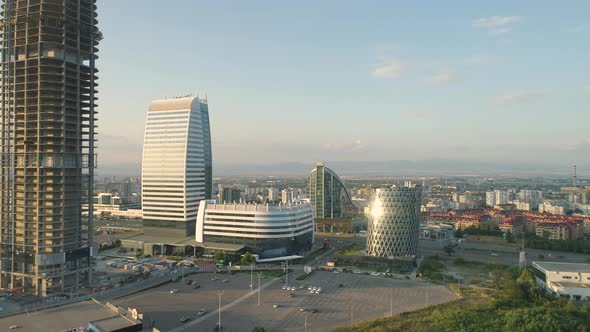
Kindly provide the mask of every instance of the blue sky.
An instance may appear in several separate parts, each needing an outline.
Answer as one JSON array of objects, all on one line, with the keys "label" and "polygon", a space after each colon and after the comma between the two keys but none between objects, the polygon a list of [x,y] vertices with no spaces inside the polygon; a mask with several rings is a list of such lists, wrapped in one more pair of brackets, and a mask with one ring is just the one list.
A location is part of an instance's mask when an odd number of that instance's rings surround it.
[{"label": "blue sky", "polygon": [[146,110],[150,100],[197,92],[208,95],[212,130],[214,163],[256,163],[303,162],[312,164],[317,160],[414,160],[436,158],[485,161],[590,164],[590,15],[590,1],[524,1],[212,1],[98,0],[99,26],[104,35],[97,62],[100,70],[99,165],[140,164]]}]

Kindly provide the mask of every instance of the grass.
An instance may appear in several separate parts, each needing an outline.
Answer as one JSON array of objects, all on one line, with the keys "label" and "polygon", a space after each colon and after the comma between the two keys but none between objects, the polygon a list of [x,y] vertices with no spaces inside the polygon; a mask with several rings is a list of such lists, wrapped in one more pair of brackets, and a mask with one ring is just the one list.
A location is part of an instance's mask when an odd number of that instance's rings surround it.
[{"label": "grass", "polygon": [[490,263],[471,261],[466,260],[460,257],[458,257],[453,261],[454,265],[463,267],[474,268],[489,270],[503,270],[509,267],[510,266],[502,264],[496,263]]},{"label": "grass", "polygon": [[358,251],[366,249],[365,248],[365,247],[359,244],[354,243],[338,251],[337,254],[351,256],[364,256]]},{"label": "grass", "polygon": [[327,252],[330,249],[327,247],[325,248],[323,247],[311,253],[307,256],[303,258],[294,260],[293,259],[292,264],[304,264]]},{"label": "grass", "polygon": [[313,273],[313,272],[311,273],[305,273],[295,278],[297,280],[303,280],[305,279]]}]

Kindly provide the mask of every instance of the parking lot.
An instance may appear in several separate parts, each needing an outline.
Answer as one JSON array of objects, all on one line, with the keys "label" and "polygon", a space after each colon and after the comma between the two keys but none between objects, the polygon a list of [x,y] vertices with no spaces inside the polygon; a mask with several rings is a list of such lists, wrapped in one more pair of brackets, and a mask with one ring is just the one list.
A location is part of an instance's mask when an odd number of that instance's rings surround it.
[{"label": "parking lot", "polygon": [[[195,289],[180,282],[166,285],[122,299],[115,301],[119,306],[136,308],[145,315],[144,324],[148,327],[151,319],[155,320],[155,326],[164,331],[185,326],[185,331],[213,331],[217,323],[218,291],[223,291],[221,320],[224,331],[249,331],[256,326],[261,326],[270,331],[304,331],[306,318],[308,331],[325,331],[337,326],[376,318],[407,311],[411,311],[427,305],[443,303],[457,298],[455,294],[445,287],[427,284],[421,281],[388,279],[381,276],[360,275],[349,273],[316,272],[303,281],[290,280],[289,285],[297,287],[296,292],[281,290],[283,285],[279,279],[266,278],[262,280],[261,305],[257,306],[258,298],[256,290],[258,282],[254,277],[255,292],[249,294],[250,275],[246,273],[220,275],[214,276],[219,280],[211,281],[212,275],[189,276],[198,282],[201,288]],[[309,285],[323,288],[321,294],[312,294],[306,289]],[[196,313],[203,308],[207,310],[206,314],[200,316]],[[191,318],[188,322],[180,323],[182,317]],[[180,291],[175,294],[169,294],[174,287]],[[305,289],[299,289],[298,285],[305,285]],[[304,307],[306,311],[300,311],[299,307]],[[279,308],[274,308],[273,304],[278,304]],[[317,313],[313,313],[311,309],[317,309]],[[223,283],[223,278],[229,281]],[[295,295],[289,298],[291,292]]]}]

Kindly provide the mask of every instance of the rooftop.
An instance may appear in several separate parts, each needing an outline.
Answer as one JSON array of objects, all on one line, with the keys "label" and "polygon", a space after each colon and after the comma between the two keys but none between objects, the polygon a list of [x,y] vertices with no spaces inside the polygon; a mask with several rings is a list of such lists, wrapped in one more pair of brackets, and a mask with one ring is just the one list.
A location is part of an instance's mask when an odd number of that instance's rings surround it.
[{"label": "rooftop", "polygon": [[307,209],[310,208],[310,203],[302,201],[291,204],[257,204],[235,203],[209,203],[207,206],[207,210],[210,211],[214,210],[221,211],[255,212],[287,212],[295,210]]},{"label": "rooftop", "polygon": [[590,273],[590,264],[576,263],[553,262],[549,262],[533,261],[533,263],[544,269],[548,271],[570,272],[585,273]]}]

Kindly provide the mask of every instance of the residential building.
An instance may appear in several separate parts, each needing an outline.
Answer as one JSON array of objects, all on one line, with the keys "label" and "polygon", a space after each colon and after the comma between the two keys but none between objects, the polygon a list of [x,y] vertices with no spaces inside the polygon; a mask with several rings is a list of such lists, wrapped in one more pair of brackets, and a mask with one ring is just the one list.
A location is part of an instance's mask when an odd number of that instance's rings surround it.
[{"label": "residential building", "polygon": [[414,185],[411,187],[400,187],[394,186],[390,188],[376,189],[370,204],[369,209],[370,210],[366,245],[367,255],[385,257],[416,256],[419,235],[421,196],[422,187],[418,185]]},{"label": "residential building", "polygon": [[97,70],[95,66],[97,47],[102,36],[97,27],[96,0],[60,1],[4,0],[1,7],[2,23],[0,27],[1,65],[1,108],[0,137],[3,166],[0,170],[0,288],[5,291],[31,293],[40,296],[58,293],[75,293],[91,279],[94,250],[92,216],[82,219],[82,205],[86,200],[92,205],[95,153],[94,149],[96,120]]},{"label": "residential building", "polygon": [[558,215],[565,215],[565,207],[558,205],[554,202],[548,201],[542,202],[544,203],[539,204],[539,212],[542,213],[546,213]]},{"label": "residential building", "polygon": [[230,244],[244,246],[246,250],[258,255],[262,259],[269,259],[297,255],[301,255],[310,250],[314,240],[314,220],[310,202],[298,202],[290,205],[258,204],[219,204],[211,200],[204,200],[200,202],[196,228],[196,242],[206,246],[211,246],[211,243],[220,244]]},{"label": "residential building", "polygon": [[238,188],[226,187],[220,185],[219,188],[219,198],[218,202],[221,203],[240,203],[241,201],[241,192]]},{"label": "residential building", "polygon": [[307,181],[309,197],[313,208],[314,217],[317,219],[337,219],[344,218],[356,209],[353,204],[350,196],[342,181],[335,172],[325,166],[323,162],[318,162],[315,168],[311,171]]},{"label": "residential building", "polygon": [[278,190],[275,188],[268,188],[268,201],[271,202],[276,202],[278,199]]},{"label": "residential building", "polygon": [[142,204],[144,228],[163,228],[176,230],[180,236],[188,236],[194,233],[199,202],[207,197],[208,183],[211,174],[207,169],[210,147],[210,132],[208,120],[208,109],[206,100],[191,96],[171,99],[153,101],[150,105],[147,116],[143,151],[142,172]]},{"label": "residential building", "polygon": [[532,261],[532,269],[535,282],[551,296],[575,300],[590,300],[590,264],[555,262],[550,262]]},{"label": "residential building", "polygon": [[577,240],[583,237],[583,222],[538,222],[535,229],[536,235],[540,237],[547,236],[552,240]]}]

